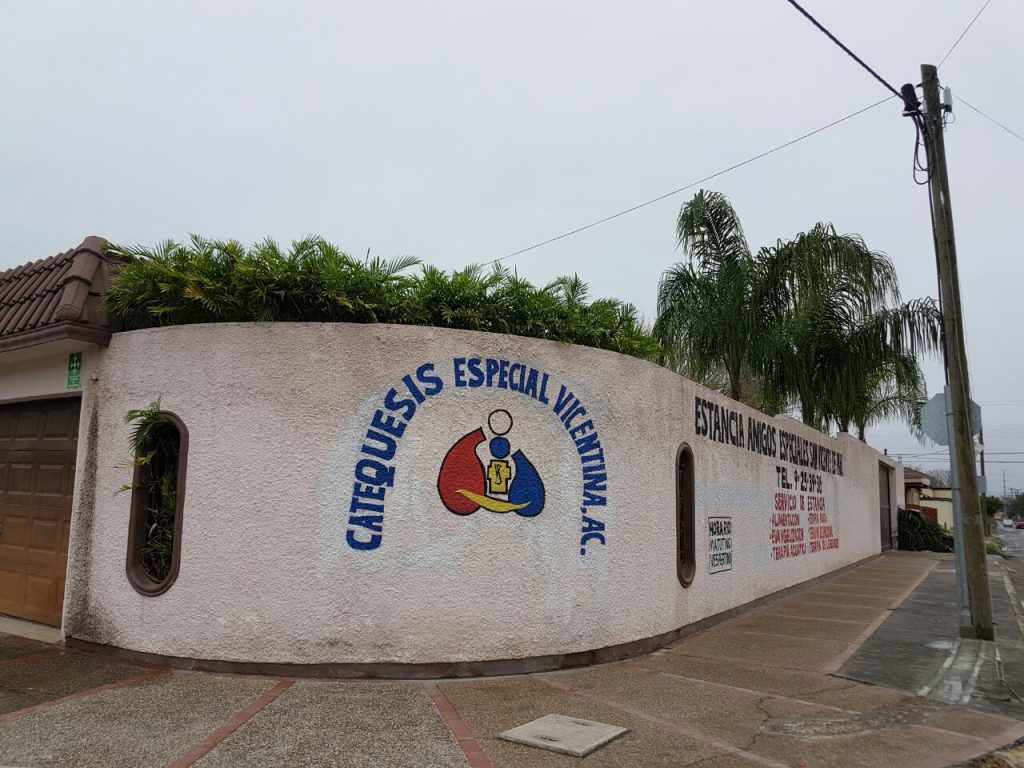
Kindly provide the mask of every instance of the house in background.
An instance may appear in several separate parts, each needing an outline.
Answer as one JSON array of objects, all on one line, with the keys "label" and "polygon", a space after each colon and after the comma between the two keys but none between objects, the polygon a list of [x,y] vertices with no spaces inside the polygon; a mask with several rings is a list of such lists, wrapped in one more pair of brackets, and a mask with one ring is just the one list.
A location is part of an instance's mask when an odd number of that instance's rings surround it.
[{"label": "house in background", "polygon": [[904,467],[905,505],[907,509],[918,511],[927,518],[941,525],[948,530],[953,528],[952,497],[951,489],[934,487],[932,478],[927,474],[910,467]]},{"label": "house in background", "polygon": [[921,503],[926,506],[937,510],[937,522],[942,525],[948,530],[952,530],[954,524],[953,517],[952,489],[948,487],[933,487],[928,488],[927,492],[922,494]]}]

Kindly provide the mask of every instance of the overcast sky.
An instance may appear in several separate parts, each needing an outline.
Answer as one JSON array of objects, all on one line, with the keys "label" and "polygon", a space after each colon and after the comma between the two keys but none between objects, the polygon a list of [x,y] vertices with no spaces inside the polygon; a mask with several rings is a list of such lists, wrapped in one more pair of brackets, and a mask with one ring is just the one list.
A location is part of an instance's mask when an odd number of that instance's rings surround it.
[{"label": "overcast sky", "polygon": [[[0,140],[0,269],[51,255],[95,233],[115,242],[152,243],[193,233],[249,241],[267,236],[284,241],[315,232],[355,254],[412,255],[447,269],[490,260],[687,184],[877,101],[887,92],[783,0],[675,2],[348,2],[7,0],[0,11],[0,85],[4,117]],[[706,185],[731,197],[754,247],[797,234],[823,219],[892,255],[905,298],[937,295],[925,190],[911,179],[913,128],[894,101]],[[1024,144],[960,104],[947,141],[974,398],[983,408],[989,459],[988,474],[992,491],[1023,484],[1024,444],[1021,223]],[[652,317],[658,275],[680,256],[674,245],[674,216],[691,191],[506,262],[536,282],[578,271],[596,293],[631,301]],[[983,3],[979,0],[805,0],[809,10],[896,86],[919,81],[919,64],[938,62]],[[994,0],[939,72],[953,92],[1024,135],[1024,5],[1014,0]],[[926,452],[900,425],[880,425],[868,434],[873,445],[901,453]],[[941,366],[925,363],[930,393],[942,389]]]}]

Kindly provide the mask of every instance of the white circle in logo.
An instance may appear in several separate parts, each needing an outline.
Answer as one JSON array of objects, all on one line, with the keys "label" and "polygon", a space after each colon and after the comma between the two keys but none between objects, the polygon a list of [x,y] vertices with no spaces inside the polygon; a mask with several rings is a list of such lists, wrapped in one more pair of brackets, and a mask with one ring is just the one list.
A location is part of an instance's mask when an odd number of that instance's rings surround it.
[{"label": "white circle in logo", "polygon": [[488,418],[488,426],[494,434],[501,436],[509,432],[512,427],[513,422],[510,414],[507,410],[499,409],[492,412]]}]

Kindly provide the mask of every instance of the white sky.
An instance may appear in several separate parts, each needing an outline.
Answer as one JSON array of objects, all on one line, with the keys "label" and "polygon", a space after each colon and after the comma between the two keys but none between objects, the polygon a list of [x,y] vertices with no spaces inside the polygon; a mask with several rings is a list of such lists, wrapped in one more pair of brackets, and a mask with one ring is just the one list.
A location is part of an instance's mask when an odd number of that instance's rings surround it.
[{"label": "white sky", "polygon": [[[0,269],[50,255],[96,234],[117,242],[152,243],[193,233],[249,241],[268,236],[284,241],[316,232],[355,254],[412,255],[448,269],[495,258],[693,181],[872,103],[887,92],[782,0],[691,2],[397,2],[131,1],[55,2],[20,0],[0,9],[0,86],[4,115],[0,146]],[[732,197],[754,248],[828,220],[894,257],[905,298],[937,294],[925,191],[911,182],[912,128],[895,101],[707,185]],[[1023,271],[1019,250],[1024,144],[961,105],[946,138],[975,401],[1015,403],[983,408],[990,461],[1022,461],[988,466],[991,490],[1024,485],[1024,455],[994,455],[1024,450],[1024,345],[1019,317]],[[674,217],[689,192],[510,261],[536,283],[576,271],[600,294],[631,301],[652,317],[657,278],[679,255],[674,246]],[[805,6],[894,85],[918,81],[921,62],[937,63],[982,4],[981,0],[806,0]],[[944,85],[1018,132],[1024,134],[1024,4],[994,0],[940,71]],[[870,442],[891,452],[927,452],[900,425],[882,425],[869,433]],[[942,386],[941,367],[925,364],[931,393]]]}]

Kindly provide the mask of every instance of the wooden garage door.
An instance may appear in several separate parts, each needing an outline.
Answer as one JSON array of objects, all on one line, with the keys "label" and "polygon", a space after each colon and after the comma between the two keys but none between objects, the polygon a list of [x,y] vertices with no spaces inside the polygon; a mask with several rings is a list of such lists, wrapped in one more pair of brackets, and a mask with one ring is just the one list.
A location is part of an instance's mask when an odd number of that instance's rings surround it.
[{"label": "wooden garage door", "polygon": [[0,406],[0,613],[56,626],[60,625],[65,582],[80,402],[76,398],[24,403]]}]

